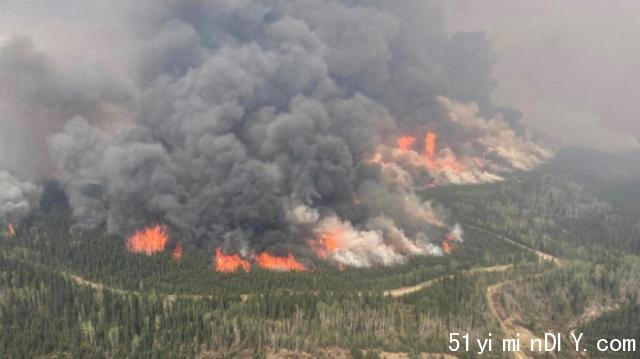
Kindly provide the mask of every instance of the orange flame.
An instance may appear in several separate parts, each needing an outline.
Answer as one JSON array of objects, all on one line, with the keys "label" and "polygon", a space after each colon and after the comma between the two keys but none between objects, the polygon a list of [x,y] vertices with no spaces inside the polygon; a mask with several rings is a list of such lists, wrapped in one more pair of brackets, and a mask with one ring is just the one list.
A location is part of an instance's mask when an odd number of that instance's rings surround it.
[{"label": "orange flame", "polygon": [[179,242],[178,242],[173,250],[171,255],[173,259],[177,262],[179,262],[182,260],[183,252],[183,247],[181,243]]},{"label": "orange flame", "polygon": [[265,252],[258,254],[255,258],[255,260],[260,267],[266,269],[270,270],[283,271],[303,271],[307,268],[301,263],[296,260],[294,256],[290,252],[287,257],[277,257]]},{"label": "orange flame", "polygon": [[13,223],[9,223],[7,228],[6,233],[7,238],[11,238],[15,236],[16,234],[15,225],[14,227]]},{"label": "orange flame", "polygon": [[416,138],[412,136],[402,136],[398,138],[397,143],[398,148],[402,150],[403,151],[409,151],[413,150],[413,148],[416,142]]},{"label": "orange flame", "polygon": [[425,136],[425,154],[427,167],[433,169],[450,171],[458,173],[461,173],[465,171],[465,166],[453,158],[447,158],[437,157],[437,143],[438,137],[436,133],[432,132],[428,132]]},{"label": "orange flame", "polygon": [[444,254],[450,254],[455,248],[454,239],[455,239],[452,233],[448,233],[445,237],[442,243],[442,250]]},{"label": "orange flame", "polygon": [[218,248],[215,255],[215,263],[216,271],[224,273],[233,273],[237,271],[241,268],[246,272],[250,271],[250,263],[243,259],[237,254],[223,254],[222,249]]},{"label": "orange flame", "polygon": [[437,134],[428,131],[425,137],[425,154],[429,160],[434,160],[436,156],[437,146]]},{"label": "orange flame", "polygon": [[[416,149],[416,138],[410,135],[402,135],[396,139],[396,146],[393,151],[385,151],[379,149],[368,158],[364,159],[364,163],[384,165],[394,163],[402,166],[402,162],[398,163],[396,162],[407,160],[411,163],[420,162],[431,171],[440,172],[444,172],[461,174],[467,171],[468,166],[465,160],[462,162],[458,160],[453,152],[449,149],[439,151],[438,146],[439,137],[437,133],[429,131],[424,134],[423,148],[422,152]],[[481,168],[484,162],[479,158],[474,158],[473,160],[477,166]]]},{"label": "orange flame", "polygon": [[168,240],[168,235],[164,226],[158,224],[156,225],[137,232],[126,240],[126,246],[129,251],[136,253],[143,253],[147,255],[151,255],[164,250]]},{"label": "orange flame", "polygon": [[328,258],[330,254],[340,249],[342,245],[341,236],[342,238],[342,231],[339,229],[322,233],[316,241],[311,241],[310,244],[319,258],[324,259]]}]

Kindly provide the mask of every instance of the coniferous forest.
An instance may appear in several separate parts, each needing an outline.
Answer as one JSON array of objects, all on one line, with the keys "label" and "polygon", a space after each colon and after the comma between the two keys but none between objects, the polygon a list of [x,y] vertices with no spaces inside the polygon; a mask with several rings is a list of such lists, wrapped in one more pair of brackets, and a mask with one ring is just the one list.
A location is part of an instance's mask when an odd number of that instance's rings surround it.
[{"label": "coniferous forest", "polygon": [[[465,240],[446,256],[419,256],[402,265],[364,269],[341,269],[323,262],[304,272],[275,272],[258,269],[227,275],[214,271],[211,256],[204,248],[186,247],[181,261],[174,261],[169,250],[152,256],[127,252],[123,239],[108,235],[104,229],[86,232],[70,231],[73,222],[63,200],[52,190],[49,197],[44,195],[40,210],[21,223],[13,237],[5,236],[0,242],[0,353],[7,358],[47,357],[162,358],[189,357],[215,358],[287,356],[329,357],[383,357],[395,352],[410,357],[451,355],[472,358],[476,353],[452,353],[448,348],[448,333],[455,331],[481,338],[490,333],[501,338],[523,330],[537,337],[550,330],[566,333],[577,331],[585,333],[589,348],[595,348],[595,338],[640,337],[637,319],[640,302],[640,200],[635,173],[618,173],[612,178],[597,177],[610,171],[582,166],[570,152],[569,166],[562,155],[536,172],[517,174],[503,183],[423,190],[422,197],[446,204],[465,231]],[[602,160],[605,166],[616,166],[615,158]],[[506,357],[510,354],[493,352],[485,357]],[[569,350],[555,356],[573,357]],[[627,353],[616,357],[634,357]]]}]

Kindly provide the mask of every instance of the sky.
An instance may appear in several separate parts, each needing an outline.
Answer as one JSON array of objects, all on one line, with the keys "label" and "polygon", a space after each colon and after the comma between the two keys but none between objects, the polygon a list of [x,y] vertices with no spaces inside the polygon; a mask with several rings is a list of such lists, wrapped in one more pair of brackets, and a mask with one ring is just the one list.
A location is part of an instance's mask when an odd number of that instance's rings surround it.
[{"label": "sky", "polygon": [[612,151],[622,151],[637,148],[640,137],[640,104],[637,87],[640,79],[640,2],[635,0],[570,0],[556,1],[548,0],[526,1],[500,0],[455,0],[449,4],[448,14],[450,31],[487,31],[498,58],[494,71],[498,83],[494,96],[495,102],[520,108],[524,115],[523,122],[531,129],[561,138],[565,144],[585,146]]},{"label": "sky", "polygon": [[[496,103],[519,108],[523,113],[523,123],[531,130],[561,139],[565,145],[577,145],[612,151],[624,151],[640,148],[640,107],[636,87],[640,79],[640,48],[637,44],[640,33],[640,2],[633,0],[562,0],[515,1],[511,0],[446,0],[449,31],[486,31],[495,50],[497,62],[494,69],[497,86],[493,98]],[[0,40],[12,33],[29,34],[39,48],[69,67],[77,66],[79,58],[82,62],[95,61],[111,69],[112,73],[123,72],[129,56],[119,56],[130,51],[126,46],[131,43],[120,41],[122,14],[118,14],[108,2],[97,0],[89,7],[84,1],[73,0],[51,8],[51,2],[40,0],[25,1],[0,0]]]}]

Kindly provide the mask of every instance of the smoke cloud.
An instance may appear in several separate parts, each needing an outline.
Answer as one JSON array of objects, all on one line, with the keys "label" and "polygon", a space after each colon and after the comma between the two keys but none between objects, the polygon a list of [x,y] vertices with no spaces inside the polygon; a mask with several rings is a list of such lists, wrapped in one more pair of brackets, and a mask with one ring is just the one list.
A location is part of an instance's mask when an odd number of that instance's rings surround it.
[{"label": "smoke cloud", "polygon": [[13,222],[20,219],[32,209],[38,198],[39,194],[39,188],[30,183],[21,181],[7,171],[0,170],[0,223],[7,224],[4,222]]},{"label": "smoke cloud", "polygon": [[112,118],[122,112],[122,108],[127,102],[127,91],[100,68],[84,66],[80,63],[70,69],[64,69],[45,53],[37,50],[31,40],[24,36],[13,36],[0,43],[0,127],[0,165],[25,178],[35,179],[54,174],[55,170],[48,152],[46,137],[60,130],[71,117],[80,115],[93,123]]},{"label": "smoke cloud", "polygon": [[[442,10],[435,1],[340,1],[284,0],[184,1],[112,3],[125,20],[127,67],[125,80],[98,66],[100,76],[86,77],[81,72],[60,70],[25,39],[14,40],[1,49],[17,60],[0,62],[0,74],[25,91],[3,96],[21,128],[35,129],[25,112],[36,111],[50,126],[43,127],[50,148],[43,153],[53,158],[80,229],[106,225],[107,231],[124,236],[156,223],[166,225],[172,238],[214,251],[218,248],[248,256],[264,251],[284,256],[291,252],[308,260],[315,255],[342,265],[361,267],[399,263],[414,255],[442,253],[439,244],[452,227],[455,238],[462,234],[451,222],[445,209],[421,198],[417,191],[429,186],[499,181],[508,172],[531,169],[552,155],[522,130],[509,127],[511,111],[494,106],[490,100],[494,82],[490,74],[494,56],[483,33],[446,33]],[[419,133],[415,147],[402,153],[395,147],[398,136]],[[433,155],[422,153],[422,137],[428,130],[439,135]],[[17,63],[26,75],[10,77]]]}]

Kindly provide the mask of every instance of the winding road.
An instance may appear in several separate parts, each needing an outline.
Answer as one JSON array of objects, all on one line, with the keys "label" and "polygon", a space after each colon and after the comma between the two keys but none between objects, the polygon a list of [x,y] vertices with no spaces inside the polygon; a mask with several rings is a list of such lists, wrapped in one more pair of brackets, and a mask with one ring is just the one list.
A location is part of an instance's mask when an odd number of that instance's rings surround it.
[{"label": "winding road", "polygon": [[[499,294],[506,285],[515,282],[515,280],[509,280],[486,287],[486,297],[491,313],[498,322],[501,330],[506,337],[515,338],[518,332],[522,343],[528,343],[530,339],[536,337],[531,331],[518,324],[519,318],[507,315],[499,302]],[[73,273],[59,270],[60,274],[70,279],[79,285],[88,286],[97,290],[104,290],[121,295],[143,295],[148,293],[111,287],[98,282],[92,281]],[[407,296],[428,288],[448,278],[453,278],[453,274],[433,279],[410,286],[401,287],[384,291],[383,295],[397,298]],[[562,266],[563,262],[560,258],[531,248],[502,236],[492,234],[508,243],[536,254],[541,262],[551,262],[558,266]],[[476,268],[461,272],[465,274],[506,272],[515,266],[511,264]],[[213,297],[209,295],[185,294],[158,294],[172,301],[182,298],[195,300]],[[512,353],[518,359],[531,357],[526,351]],[[244,302],[248,297],[246,293],[240,296]],[[481,228],[475,228],[484,232]]]},{"label": "winding road", "polygon": [[[521,343],[526,346],[530,343],[531,339],[538,338],[528,329],[519,324],[520,318],[514,316],[508,315],[500,303],[499,298],[500,293],[504,287],[516,281],[517,280],[509,280],[489,286],[486,291],[486,299],[489,305],[490,310],[492,314],[498,321],[501,331],[508,337],[514,339],[519,338]],[[550,262],[560,267],[563,266],[563,260],[550,254],[535,250],[505,237],[497,236],[505,241],[536,254],[540,262]],[[521,351],[512,353],[516,359],[522,359],[531,358],[530,353],[524,349],[526,348],[521,346]],[[543,275],[543,273],[536,276]]]},{"label": "winding road", "polygon": [[[419,291],[430,287],[437,283],[447,279],[453,278],[454,274],[441,277],[437,278],[421,283],[411,286],[402,287],[390,290],[385,291],[383,292],[384,296],[390,296],[394,298],[397,298],[409,295]],[[499,272],[503,272],[513,268],[513,265],[503,265],[486,267],[476,268],[462,272],[463,274],[486,273]]]}]

